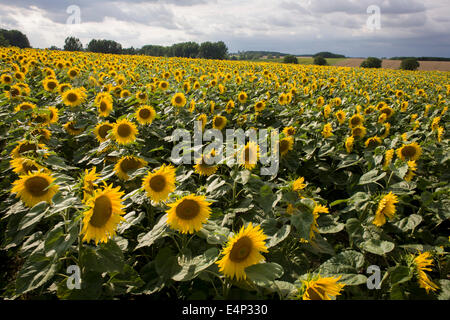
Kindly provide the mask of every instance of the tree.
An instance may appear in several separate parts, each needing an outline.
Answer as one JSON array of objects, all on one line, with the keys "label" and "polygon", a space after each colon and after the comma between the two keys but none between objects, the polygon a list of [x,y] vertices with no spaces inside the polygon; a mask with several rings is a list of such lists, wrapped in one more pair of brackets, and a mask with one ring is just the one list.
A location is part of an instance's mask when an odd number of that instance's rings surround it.
[{"label": "tree", "polygon": [[47,49],[51,50],[60,51],[61,49],[54,45],[53,45],[49,48]]},{"label": "tree", "polygon": [[89,43],[87,49],[88,51],[92,52],[101,53],[118,54],[122,52],[122,45],[112,40],[100,40],[92,39]]},{"label": "tree", "polygon": [[81,51],[83,50],[83,46],[81,42],[78,38],[72,37],[67,37],[65,40],[64,50],[67,51]]},{"label": "tree", "polygon": [[211,59],[225,59],[229,50],[223,41],[213,43],[211,42],[205,42],[200,45],[199,52],[199,56],[200,58]]},{"label": "tree", "polygon": [[8,47],[9,45],[9,44],[8,40],[5,39],[1,33],[0,34],[0,47]]},{"label": "tree", "polygon": [[287,55],[283,58],[283,62],[286,63],[294,64],[298,64],[298,60],[297,57],[296,57],[292,55]]},{"label": "tree", "polygon": [[420,66],[420,64],[416,58],[408,58],[401,61],[400,69],[405,70],[417,70]]},{"label": "tree", "polygon": [[2,38],[6,39],[11,46],[15,46],[21,48],[31,48],[31,46],[28,39],[26,35],[21,32],[17,30],[10,30],[0,29],[0,34],[4,37]]},{"label": "tree", "polygon": [[361,63],[360,67],[365,68],[381,68],[382,64],[382,60],[378,59],[380,58],[373,57],[369,57]]},{"label": "tree", "polygon": [[327,61],[324,57],[320,56],[316,56],[314,59],[314,65],[318,65],[322,66],[327,65]]}]

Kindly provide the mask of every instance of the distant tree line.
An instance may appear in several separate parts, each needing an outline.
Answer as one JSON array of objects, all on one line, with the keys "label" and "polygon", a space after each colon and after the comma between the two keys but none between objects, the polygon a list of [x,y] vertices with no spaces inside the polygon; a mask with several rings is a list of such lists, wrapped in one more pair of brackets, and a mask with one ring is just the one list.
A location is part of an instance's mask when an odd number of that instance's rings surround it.
[{"label": "distant tree line", "polygon": [[319,57],[328,58],[345,58],[345,55],[330,53],[332,52],[319,52],[312,56],[315,58],[321,56]]},{"label": "distant tree line", "polygon": [[[188,42],[178,43],[171,46],[150,45],[146,45],[141,48],[123,48],[121,44],[112,40],[101,40],[93,39],[87,44],[86,51],[91,52],[117,54],[142,55],[172,57],[200,58],[211,59],[226,59],[228,54],[228,49],[223,41],[215,42],[204,42],[200,44],[193,42]],[[83,46],[80,40],[74,37],[69,37],[65,39],[64,51],[83,51]]]},{"label": "distant tree line", "polygon": [[389,59],[392,60],[402,60],[411,59],[415,59],[419,61],[450,61],[450,58],[440,57],[393,57]]},{"label": "distant tree line", "polygon": [[21,48],[31,48],[30,42],[29,41],[26,35],[21,32],[17,30],[12,30],[0,29],[0,47],[15,46]]}]

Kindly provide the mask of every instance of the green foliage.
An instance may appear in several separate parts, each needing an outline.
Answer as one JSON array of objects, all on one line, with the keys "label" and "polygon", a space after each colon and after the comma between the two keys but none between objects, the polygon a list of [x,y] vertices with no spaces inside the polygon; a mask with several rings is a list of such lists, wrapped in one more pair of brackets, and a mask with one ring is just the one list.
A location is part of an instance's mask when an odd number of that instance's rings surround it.
[{"label": "green foliage", "polygon": [[414,58],[409,58],[401,61],[400,69],[405,70],[416,70],[420,67],[420,63]]},{"label": "green foliage", "polygon": [[314,61],[313,64],[322,66],[327,65],[327,60],[322,56],[318,56],[314,57]]},{"label": "green foliage", "polygon": [[9,44],[8,40],[5,39],[3,35],[3,34],[0,33],[0,47],[8,47],[9,45]]},{"label": "green foliage", "polygon": [[296,56],[290,55],[288,55],[283,58],[283,63],[294,64],[298,64],[298,60]]},{"label": "green foliage", "polygon": [[65,40],[64,50],[67,51],[81,51],[83,50],[83,46],[81,42],[78,38],[72,37],[67,37]]},{"label": "green foliage", "polygon": [[21,48],[31,48],[31,46],[27,37],[27,36],[20,31],[16,30],[10,30],[0,29],[0,34],[9,44],[9,45]]},{"label": "green foliage", "polygon": [[365,68],[381,68],[382,62],[382,60],[378,58],[374,57],[369,57],[361,63],[360,67]]},{"label": "green foliage", "polygon": [[122,45],[112,40],[100,40],[92,39],[89,43],[87,47],[87,51],[98,53],[103,53],[116,54],[121,53],[122,49]]}]

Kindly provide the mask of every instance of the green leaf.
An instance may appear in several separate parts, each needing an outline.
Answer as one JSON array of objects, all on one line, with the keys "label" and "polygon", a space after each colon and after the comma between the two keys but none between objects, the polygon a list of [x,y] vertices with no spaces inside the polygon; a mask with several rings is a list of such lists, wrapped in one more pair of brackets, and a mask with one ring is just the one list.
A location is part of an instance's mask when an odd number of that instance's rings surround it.
[{"label": "green leaf", "polygon": [[267,248],[271,248],[277,245],[287,238],[289,235],[291,230],[291,226],[289,225],[284,225],[273,235],[268,237],[268,241],[266,245]]},{"label": "green leaf", "polygon": [[439,300],[450,300],[450,280],[444,279],[440,279],[439,282],[439,286],[441,290],[438,297]]},{"label": "green leaf", "polygon": [[312,212],[311,212],[307,210],[299,210],[298,212],[294,213],[291,217],[291,223],[296,229],[299,235],[299,237],[309,241],[310,237],[310,229],[314,219]]},{"label": "green leaf", "polygon": [[113,239],[107,242],[100,245],[96,249],[90,246],[84,245],[81,250],[80,257],[80,262],[81,266],[86,270],[100,272],[121,272],[124,267],[124,257],[122,251]]},{"label": "green leaf", "polygon": [[173,276],[178,273],[181,267],[178,263],[178,259],[177,258],[170,247],[163,247],[158,253],[155,259],[155,267],[156,271],[159,275],[165,279],[169,279]]},{"label": "green leaf", "polygon": [[376,239],[370,239],[365,241],[361,244],[361,248],[368,252],[373,253],[379,255],[383,255],[390,252],[394,249],[395,245],[394,243],[387,241],[380,240]]},{"label": "green leaf", "polygon": [[47,210],[47,203],[45,202],[39,202],[41,203],[35,205],[24,217],[20,222],[19,225],[19,231],[35,225],[36,224],[44,217]]},{"label": "green leaf", "polygon": [[257,264],[247,267],[245,270],[248,279],[260,286],[270,286],[274,280],[278,279],[283,275],[284,271],[282,267],[278,264],[274,263],[261,263]]},{"label": "green leaf", "polygon": [[378,169],[374,169],[370,171],[361,176],[361,177],[358,184],[361,185],[370,184],[368,183],[373,183],[381,179],[386,176],[386,172],[383,172],[379,175],[378,176],[379,171]]},{"label": "green leaf", "polygon": [[52,278],[59,268],[59,261],[53,256],[48,258],[45,254],[44,243],[42,242],[27,259],[18,274],[16,281],[16,293],[20,295],[40,287],[46,283]]},{"label": "green leaf", "polygon": [[45,251],[47,256],[51,255],[55,253],[59,256],[63,255],[75,241],[77,239],[79,230],[79,221],[71,221],[67,223],[68,230],[66,234],[65,229],[64,222],[58,223],[46,236],[44,244]]},{"label": "green leaf", "polygon": [[422,216],[415,214],[411,214],[410,216],[406,217],[395,223],[392,224],[399,229],[404,232],[408,231],[413,230],[421,223],[423,219]]},{"label": "green leaf", "polygon": [[399,265],[388,270],[390,277],[391,286],[395,286],[402,283],[409,281],[412,277],[411,270],[407,266],[403,266]]},{"label": "green leaf", "polygon": [[168,228],[167,223],[167,214],[164,214],[150,232],[149,232],[143,236],[138,238],[138,244],[135,249],[135,250],[143,247],[150,246],[157,240],[167,236],[166,232]]},{"label": "green leaf", "polygon": [[320,274],[334,276],[342,276],[340,281],[349,285],[358,285],[363,284],[367,282],[367,278],[364,274],[359,274],[363,267],[364,263],[364,257],[361,253],[351,250],[341,252],[341,253],[331,258],[325,262],[319,267],[318,271]]},{"label": "green leaf", "polygon": [[201,255],[192,258],[188,255],[180,255],[178,258],[178,263],[181,267],[181,270],[172,277],[173,280],[178,281],[187,281],[191,280],[196,277],[199,273],[207,268],[214,263],[217,259],[219,255],[219,250],[216,248],[210,248]]},{"label": "green leaf", "polygon": [[317,220],[319,233],[324,234],[328,234],[337,233],[343,230],[345,226],[343,223],[339,223],[338,221],[339,217],[338,216],[334,216],[327,214],[323,214],[325,215],[320,215],[318,219]]}]

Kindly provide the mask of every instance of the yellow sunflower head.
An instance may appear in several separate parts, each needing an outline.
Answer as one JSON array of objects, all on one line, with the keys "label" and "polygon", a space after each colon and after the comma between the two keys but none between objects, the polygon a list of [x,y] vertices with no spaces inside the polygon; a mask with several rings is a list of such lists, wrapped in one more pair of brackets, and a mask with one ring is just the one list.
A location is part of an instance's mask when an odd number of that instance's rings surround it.
[{"label": "yellow sunflower head", "polygon": [[354,114],[349,120],[349,124],[350,128],[353,128],[358,126],[362,126],[362,125],[364,122],[364,118],[363,116],[359,114]]},{"label": "yellow sunflower head", "polygon": [[76,89],[71,89],[65,90],[62,94],[62,98],[63,102],[66,106],[75,107],[83,103],[86,99],[86,94],[83,89],[78,88]]},{"label": "yellow sunflower head", "polygon": [[13,169],[14,172],[19,175],[26,175],[34,171],[37,171],[43,168],[34,160],[26,158],[15,158],[10,161],[10,165]]},{"label": "yellow sunflower head", "polygon": [[422,153],[422,150],[420,146],[417,142],[413,142],[413,143],[405,145],[404,144],[401,148],[397,149],[397,154],[400,159],[404,161],[417,160],[418,160]]},{"label": "yellow sunflower head", "polygon": [[223,116],[218,115],[213,118],[213,128],[216,129],[221,130],[226,126],[227,122],[227,118]]},{"label": "yellow sunflower head", "polygon": [[238,98],[239,102],[244,103],[246,102],[248,97],[247,93],[242,91],[242,93],[241,91],[238,95]]},{"label": "yellow sunflower head", "polygon": [[205,160],[210,156],[206,155],[201,155],[201,157],[195,160],[195,164],[194,166],[195,172],[199,174],[200,176],[204,175],[205,176],[209,176],[213,174],[218,170],[218,166],[216,165],[208,165],[206,161]]},{"label": "yellow sunflower head", "polygon": [[283,156],[287,155],[288,152],[292,150],[293,150],[294,140],[294,139],[291,135],[280,140],[278,145],[279,151],[282,157]]},{"label": "yellow sunflower head", "polygon": [[43,84],[44,90],[48,91],[49,92],[53,92],[57,91],[59,84],[59,83],[56,79],[52,78],[47,78],[43,80]]},{"label": "yellow sunflower head", "polygon": [[37,143],[32,141],[24,140],[25,141],[20,141],[18,145],[12,150],[11,155],[13,159],[30,156],[33,157],[37,157],[38,155],[37,151],[41,149],[46,150],[47,148],[45,145]]},{"label": "yellow sunflower head", "polygon": [[294,136],[296,133],[296,128],[295,128],[291,126],[287,127],[285,127],[282,132],[287,136]]},{"label": "yellow sunflower head", "polygon": [[111,99],[105,98],[101,98],[97,106],[99,116],[104,117],[108,117],[111,112],[113,109],[113,102]]},{"label": "yellow sunflower head", "polygon": [[171,165],[163,165],[157,170],[152,171],[154,172],[149,172],[142,182],[142,186],[146,192],[148,197],[152,200],[157,203],[168,200],[169,194],[175,190],[176,169]]},{"label": "yellow sunflower head", "polygon": [[230,238],[226,246],[222,251],[223,257],[217,263],[220,271],[226,276],[231,278],[235,278],[239,281],[241,279],[246,279],[245,268],[255,264],[258,264],[266,259],[261,254],[261,252],[269,252],[264,242],[267,238],[260,226],[254,226],[250,222],[247,227],[243,226],[237,234]]},{"label": "yellow sunflower head", "polygon": [[132,122],[126,119],[122,119],[115,123],[113,129],[113,135],[115,140],[118,144],[125,145],[129,144],[135,141],[136,140],[136,136],[138,132],[136,125]]},{"label": "yellow sunflower head", "polygon": [[377,136],[373,136],[375,137],[368,138],[365,143],[365,147],[368,148],[374,148],[380,145],[382,142],[381,138]]},{"label": "yellow sunflower head", "polygon": [[256,102],[254,106],[255,112],[261,112],[266,108],[266,104],[265,101],[260,101]]},{"label": "yellow sunflower head", "polygon": [[386,218],[392,219],[394,217],[396,210],[395,204],[398,203],[398,199],[396,195],[391,192],[390,191],[387,195],[383,196],[378,205],[377,212],[376,210],[374,221],[373,219],[373,224],[380,227],[386,223]]},{"label": "yellow sunflower head", "polygon": [[132,156],[124,156],[117,162],[114,168],[114,170],[117,176],[121,179],[126,181],[130,178],[128,174],[138,169],[142,168],[148,164],[146,161],[138,157]]},{"label": "yellow sunflower head", "polygon": [[109,139],[107,137],[109,133],[113,128],[113,124],[112,124],[108,122],[101,122],[97,124],[94,130],[94,134],[95,134],[97,140],[101,143]]},{"label": "yellow sunflower head", "polygon": [[341,276],[337,277],[322,277],[319,275],[310,280],[303,281],[303,285],[301,291],[303,292],[301,296],[302,300],[330,300],[338,295],[340,295],[342,290],[345,286],[345,284],[339,283]]},{"label": "yellow sunflower head", "polygon": [[245,168],[249,170],[251,170],[255,167],[260,156],[258,144],[250,140],[242,150],[239,157],[239,164]]},{"label": "yellow sunflower head", "polygon": [[433,291],[437,291],[439,288],[435,283],[431,281],[425,271],[431,271],[431,267],[433,266],[433,260],[430,252],[419,253],[419,256],[413,257],[412,263],[414,267],[416,276],[420,287],[425,289],[428,294],[430,290]]},{"label": "yellow sunflower head", "polygon": [[149,106],[141,106],[136,112],[136,118],[139,123],[143,125],[150,124],[151,124],[156,116],[156,112],[153,107]]},{"label": "yellow sunflower head", "polygon": [[96,167],[93,167],[90,171],[86,168],[82,177],[83,187],[82,186],[83,192],[83,202],[86,202],[94,193],[95,189],[98,185],[98,184],[94,182],[99,179],[100,175],[96,172]]},{"label": "yellow sunflower head", "polygon": [[74,136],[78,135],[84,131],[84,128],[76,127],[76,121],[70,121],[63,125],[63,127],[69,134]]},{"label": "yellow sunflower head", "polygon": [[13,184],[12,193],[16,193],[16,197],[20,197],[20,199],[24,202],[26,206],[31,207],[43,201],[50,203],[53,197],[58,191],[59,188],[58,185],[53,184],[54,178],[50,174],[43,172],[39,171],[35,171],[29,173],[25,175],[20,176],[19,180],[14,181]]},{"label": "yellow sunflower head", "polygon": [[96,189],[91,197],[87,201],[88,210],[84,211],[83,225],[81,233],[84,234],[83,240],[88,242],[92,240],[97,244],[101,242],[105,243],[116,234],[116,230],[119,223],[126,220],[121,216],[124,214],[122,200],[123,192],[120,192],[120,187],[114,188],[112,184],[109,186],[104,186],[103,189]]},{"label": "yellow sunflower head", "polygon": [[15,112],[24,111],[32,110],[36,108],[36,105],[32,103],[28,102],[23,102],[15,107]]},{"label": "yellow sunflower head", "polygon": [[183,93],[181,93],[179,92],[174,95],[171,100],[172,105],[176,107],[183,107],[185,106],[187,102],[186,98]]},{"label": "yellow sunflower head", "polygon": [[197,196],[193,194],[190,194],[178,200],[174,203],[167,205],[171,208],[166,211],[168,214],[167,224],[173,229],[185,234],[187,233],[192,234],[200,230],[209,217],[211,212],[209,207],[211,203],[206,201],[205,196]]}]

